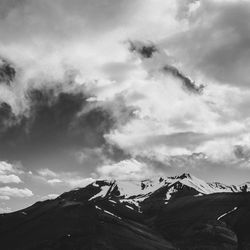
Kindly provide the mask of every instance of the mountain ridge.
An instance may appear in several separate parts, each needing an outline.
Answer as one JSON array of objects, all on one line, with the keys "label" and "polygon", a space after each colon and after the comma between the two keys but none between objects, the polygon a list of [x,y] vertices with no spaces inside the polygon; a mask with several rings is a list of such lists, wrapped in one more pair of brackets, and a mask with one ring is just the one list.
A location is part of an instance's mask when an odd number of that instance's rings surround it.
[{"label": "mountain ridge", "polygon": [[[102,179],[98,179],[82,188],[84,188],[90,185],[97,187],[99,187],[99,185],[109,187],[106,191],[106,195],[112,191],[112,187],[116,187],[116,191],[120,192],[120,196],[127,198],[138,196],[145,196],[156,191],[160,188],[166,187],[169,189],[174,187],[175,190],[171,191],[178,191],[178,186],[187,187],[195,189],[198,193],[203,194],[207,194],[223,192],[242,192],[245,185],[246,187],[246,191],[250,191],[250,182],[245,183],[237,185],[230,185],[224,184],[220,182],[206,182],[188,173],[182,173],[184,174],[163,178],[165,177],[157,177],[144,179],[139,181],[137,180],[128,180]],[[102,190],[100,195],[103,196],[106,190]],[[93,198],[98,198],[98,194],[94,194],[97,196]],[[73,190],[78,190],[81,188],[76,188]],[[168,195],[172,195],[170,191]]]},{"label": "mountain ridge", "polygon": [[100,250],[168,250],[172,249],[189,250],[197,249],[228,250],[249,249],[250,243],[247,231],[250,226],[250,193],[246,189],[242,190],[240,186],[232,188],[222,184],[210,184],[186,173],[179,176],[151,179],[141,181],[109,180],[97,180],[83,187],[66,192],[54,199],[40,201],[27,208],[11,213],[0,215],[0,241],[5,250],[49,250],[91,249]]}]

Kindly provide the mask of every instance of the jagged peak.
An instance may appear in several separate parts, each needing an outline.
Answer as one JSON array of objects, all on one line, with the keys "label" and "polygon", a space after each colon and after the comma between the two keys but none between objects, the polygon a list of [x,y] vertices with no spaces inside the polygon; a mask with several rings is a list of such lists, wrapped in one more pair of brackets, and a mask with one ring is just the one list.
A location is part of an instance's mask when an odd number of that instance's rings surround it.
[{"label": "jagged peak", "polygon": [[[181,191],[184,186],[194,190],[201,194],[208,194],[222,192],[241,192],[243,185],[227,185],[217,182],[207,182],[192,175],[192,174],[185,172],[185,173],[178,175],[170,177],[159,177],[150,178],[142,180],[122,180],[111,178],[113,179],[97,179],[85,186],[71,191],[66,194],[61,195],[64,197],[67,196],[70,198],[73,197],[86,197],[86,192],[89,193],[89,197],[92,199],[95,199],[99,197],[122,197],[126,199],[133,197],[147,197],[158,190],[165,190],[169,194],[175,192]],[[250,189],[249,182],[247,186],[245,189],[248,190]]]},{"label": "jagged peak", "polygon": [[167,178],[171,179],[190,179],[197,178],[195,177],[189,173],[184,173],[182,174],[170,177]]},{"label": "jagged peak", "polygon": [[192,178],[192,175],[189,173],[183,173],[182,176],[181,174],[179,178],[181,179],[188,178]]}]

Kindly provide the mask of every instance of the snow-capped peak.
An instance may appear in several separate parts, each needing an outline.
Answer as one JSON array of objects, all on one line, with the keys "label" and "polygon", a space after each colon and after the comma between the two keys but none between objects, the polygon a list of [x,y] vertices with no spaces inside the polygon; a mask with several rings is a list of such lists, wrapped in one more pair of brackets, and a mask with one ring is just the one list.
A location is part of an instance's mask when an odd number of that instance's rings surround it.
[{"label": "snow-capped peak", "polygon": [[216,182],[210,183],[204,181],[188,173],[185,173],[178,176],[168,177],[160,177],[148,179],[140,181],[136,180],[97,180],[83,188],[76,189],[64,194],[59,197],[60,199],[65,198],[74,201],[85,201],[94,202],[101,199],[116,200],[136,205],[138,208],[143,201],[152,197],[157,197],[167,202],[168,202],[176,197],[185,196],[189,195],[194,196],[206,195],[214,193],[231,192],[247,192],[250,188],[250,183],[239,185],[231,185],[231,186]]}]

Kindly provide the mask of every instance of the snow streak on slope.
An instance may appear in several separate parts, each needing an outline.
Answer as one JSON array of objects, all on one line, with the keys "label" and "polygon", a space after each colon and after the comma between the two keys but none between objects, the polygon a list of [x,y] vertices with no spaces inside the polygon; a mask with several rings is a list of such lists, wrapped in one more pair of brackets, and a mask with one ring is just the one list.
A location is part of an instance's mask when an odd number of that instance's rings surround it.
[{"label": "snow streak on slope", "polygon": [[223,214],[216,219],[219,220],[224,217],[236,210],[238,207],[234,207],[233,209]]},{"label": "snow streak on slope", "polygon": [[98,197],[105,197],[107,194],[110,188],[109,186],[102,186],[101,189],[101,191],[89,199],[89,201],[94,199]]}]

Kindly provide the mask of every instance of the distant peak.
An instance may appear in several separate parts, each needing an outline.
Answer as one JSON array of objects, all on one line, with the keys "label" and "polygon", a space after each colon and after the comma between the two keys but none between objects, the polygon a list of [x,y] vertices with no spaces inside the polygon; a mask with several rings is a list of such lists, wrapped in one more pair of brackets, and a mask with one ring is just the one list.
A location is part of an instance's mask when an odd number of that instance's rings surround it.
[{"label": "distant peak", "polygon": [[172,177],[168,177],[171,179],[191,179],[194,177],[189,173],[183,173],[183,174],[174,176]]},{"label": "distant peak", "polygon": [[178,177],[181,179],[190,178],[192,178],[192,175],[189,173],[184,173]]}]

